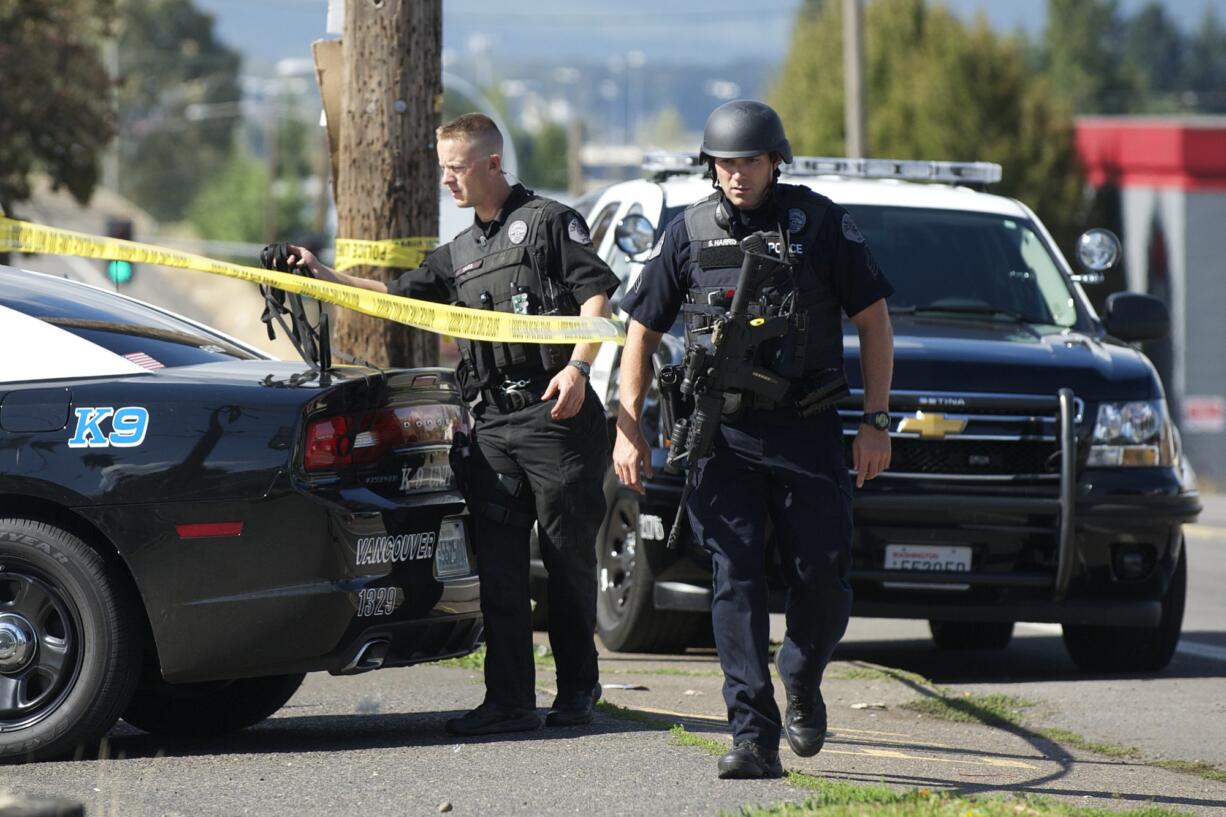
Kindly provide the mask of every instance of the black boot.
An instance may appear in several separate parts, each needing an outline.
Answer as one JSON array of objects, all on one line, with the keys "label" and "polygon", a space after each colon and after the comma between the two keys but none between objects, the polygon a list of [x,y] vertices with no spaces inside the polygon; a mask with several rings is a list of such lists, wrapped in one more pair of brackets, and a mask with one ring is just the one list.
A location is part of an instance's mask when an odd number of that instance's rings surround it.
[{"label": "black boot", "polygon": [[592,723],[595,704],[600,698],[602,694],[602,687],[598,682],[593,688],[579,692],[571,693],[559,693],[555,698],[552,706],[545,719],[545,725],[550,727],[578,725]]},{"label": "black boot", "polygon": [[461,717],[448,720],[445,725],[446,731],[454,735],[465,736],[475,736],[500,733],[535,730],[541,726],[541,720],[534,709],[512,707],[486,702]]},{"label": "black boot", "polygon": [[789,691],[787,695],[787,706],[784,721],[784,733],[788,743],[794,753],[801,757],[809,757],[817,754],[823,746],[827,728],[827,712],[819,689],[814,697],[796,694]]},{"label": "black boot", "polygon": [[768,752],[753,741],[744,740],[735,742],[732,749],[718,760],[719,779],[757,779],[782,777],[783,772],[778,752]]}]

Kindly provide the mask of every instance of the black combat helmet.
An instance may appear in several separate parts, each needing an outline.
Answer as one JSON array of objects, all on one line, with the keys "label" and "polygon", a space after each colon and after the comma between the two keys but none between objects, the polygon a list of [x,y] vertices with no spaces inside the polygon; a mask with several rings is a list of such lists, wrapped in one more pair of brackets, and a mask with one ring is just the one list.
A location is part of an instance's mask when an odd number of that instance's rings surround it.
[{"label": "black combat helmet", "polygon": [[794,158],[779,115],[769,106],[756,100],[736,100],[721,105],[711,113],[705,125],[702,144],[700,150],[702,162],[712,158],[740,158],[775,152],[787,164]]}]

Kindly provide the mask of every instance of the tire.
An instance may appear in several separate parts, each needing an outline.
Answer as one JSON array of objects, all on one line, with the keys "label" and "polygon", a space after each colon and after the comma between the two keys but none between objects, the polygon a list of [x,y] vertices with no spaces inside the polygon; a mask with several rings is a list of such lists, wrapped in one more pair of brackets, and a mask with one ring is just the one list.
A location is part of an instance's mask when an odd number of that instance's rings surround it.
[{"label": "tire", "polygon": [[0,518],[0,761],[40,760],[65,756],[100,739],[113,726],[132,694],[141,668],[143,637],[141,615],[127,578],[78,536],[51,524],[21,518]]},{"label": "tire", "polygon": [[949,650],[1004,649],[1011,642],[1014,626],[1014,622],[979,622],[930,620],[929,625],[933,640],[940,649]]},{"label": "tire", "polygon": [[597,536],[597,632],[605,646],[612,651],[659,653],[682,652],[688,647],[702,643],[704,631],[710,633],[710,614],[655,610],[653,592],[655,580],[649,561],[641,550],[638,537],[640,498],[637,493],[620,485],[611,469],[605,480],[606,518]]},{"label": "tire", "polygon": [[1167,667],[1179,642],[1187,590],[1187,549],[1180,540],[1180,556],[1165,595],[1161,601],[1161,618],[1158,628],[1119,628],[1064,624],[1063,639],[1067,651],[1078,668],[1084,672],[1097,674],[1112,673],[1157,672]]},{"label": "tire", "polygon": [[131,725],[153,734],[171,736],[214,736],[235,732],[264,720],[280,709],[295,693],[302,684],[305,673],[187,684],[172,684],[161,682],[138,689],[122,718]]}]

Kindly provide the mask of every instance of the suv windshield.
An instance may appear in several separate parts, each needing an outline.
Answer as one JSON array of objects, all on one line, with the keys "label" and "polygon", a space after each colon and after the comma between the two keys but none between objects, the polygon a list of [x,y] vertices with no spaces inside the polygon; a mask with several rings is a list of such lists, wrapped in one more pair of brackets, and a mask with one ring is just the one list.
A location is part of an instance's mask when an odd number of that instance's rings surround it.
[{"label": "suv windshield", "polygon": [[893,312],[939,312],[1026,321],[1031,323],[1071,327],[1079,320],[1073,293],[1045,243],[1029,221],[1000,215],[946,210],[858,205],[847,206],[896,292],[887,301]]}]

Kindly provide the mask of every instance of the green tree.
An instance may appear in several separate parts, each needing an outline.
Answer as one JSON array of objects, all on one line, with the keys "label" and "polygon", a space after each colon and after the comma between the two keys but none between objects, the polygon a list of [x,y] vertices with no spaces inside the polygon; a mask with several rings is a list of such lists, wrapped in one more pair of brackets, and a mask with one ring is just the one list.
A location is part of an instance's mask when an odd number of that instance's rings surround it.
[{"label": "green tree", "polygon": [[1196,107],[1200,112],[1226,113],[1226,29],[1219,22],[1215,13],[1209,7],[1200,26],[1190,37],[1185,65],[1185,87],[1195,95]]},{"label": "green tree", "polygon": [[1143,110],[1146,104],[1142,78],[1135,64],[1125,59],[1125,26],[1118,11],[1118,0],[1048,0],[1047,24],[1041,48],[1041,62],[1051,81],[1051,88],[1063,98],[1076,113],[1125,113]]},{"label": "green tree", "polygon": [[30,198],[29,176],[36,171],[47,172],[55,188],[65,187],[80,203],[87,203],[100,177],[100,155],[115,132],[111,88],[100,51],[114,12],[112,0],[0,0],[0,211],[12,213],[12,205]]},{"label": "green tree", "polygon": [[[865,11],[869,154],[880,157],[994,161],[1004,166],[1004,180],[993,191],[1019,198],[1038,212],[1063,246],[1068,247],[1080,224],[1083,177],[1078,165],[1070,110],[1055,98],[1048,82],[1028,66],[1023,39],[995,35],[982,18],[969,27],[941,6],[930,7],[922,0],[871,0]],[[796,153],[840,156],[844,151],[841,3],[809,1],[796,23],[791,48],[769,98],[782,117]]]},{"label": "green tree", "polygon": [[554,122],[547,122],[536,133],[513,127],[513,137],[519,150],[519,175],[528,187],[553,191],[564,190],[568,187],[567,160],[568,139],[565,126]]},{"label": "green tree", "polygon": [[201,188],[227,165],[232,150],[234,126],[240,121],[239,55],[219,42],[213,32],[213,17],[196,9],[191,0],[123,0],[118,46],[119,108],[122,123],[120,190],[161,220],[180,220]]},{"label": "green tree", "polygon": [[290,176],[270,185],[267,164],[243,151],[236,151],[216,175],[207,180],[185,214],[202,238],[262,243],[267,196],[272,195],[274,199],[276,234],[286,239],[303,240],[310,230],[305,211],[307,203],[297,176]]},{"label": "green tree", "polygon": [[1136,74],[1147,100],[1145,106],[1146,112],[1169,112],[1181,110],[1187,107],[1180,97],[1185,86],[1184,53],[1186,45],[1184,36],[1158,0],[1151,1],[1123,23],[1123,56],[1128,69]]}]

